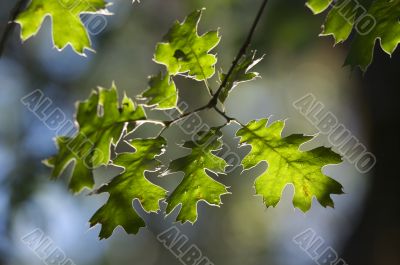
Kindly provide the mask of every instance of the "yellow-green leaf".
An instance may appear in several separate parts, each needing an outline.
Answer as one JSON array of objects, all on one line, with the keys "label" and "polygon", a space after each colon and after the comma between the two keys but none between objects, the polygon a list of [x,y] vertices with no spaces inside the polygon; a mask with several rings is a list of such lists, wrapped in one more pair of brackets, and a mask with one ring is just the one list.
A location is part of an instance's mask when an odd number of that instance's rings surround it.
[{"label": "yellow-green leaf", "polygon": [[110,90],[100,88],[92,93],[88,100],[78,104],[76,118],[79,130],[74,137],[61,137],[57,138],[58,154],[45,161],[45,164],[53,168],[52,177],[58,178],[68,165],[73,162],[74,164],[69,188],[74,192],[79,192],[85,187],[89,188],[93,187],[94,182],[91,170],[102,165],[107,165],[110,160],[111,144],[116,145],[120,138],[126,127],[127,123],[146,118],[143,107],[141,106],[136,107],[133,101],[125,95],[121,103],[119,103],[116,87],[114,85]]},{"label": "yellow-green leaf", "polygon": [[159,75],[150,77],[149,84],[149,88],[141,95],[149,100],[146,105],[156,106],[156,109],[167,109],[176,108],[178,96],[176,87],[174,82],[168,72],[164,77],[161,72]]},{"label": "yellow-green leaf", "polygon": [[155,169],[161,164],[155,157],[163,153],[166,142],[161,136],[155,139],[135,139],[130,142],[132,148],[136,148],[134,153],[123,153],[118,155],[113,164],[124,168],[124,172],[113,179],[110,183],[103,186],[98,190],[98,193],[106,192],[110,194],[107,201],[93,216],[90,221],[90,227],[98,224],[102,225],[99,237],[101,239],[110,237],[116,227],[121,225],[128,234],[136,234],[140,228],[145,226],[145,222],[138,214],[135,210],[132,205],[133,200],[138,200],[145,211],[150,212],[156,212],[160,209],[158,203],[166,197],[167,191],[151,182],[145,177],[144,173]]},{"label": "yellow-green leaf", "polygon": [[197,28],[199,22],[202,14],[202,10],[198,10],[188,16],[183,23],[176,22],[165,37],[165,42],[159,43],[156,48],[154,59],[157,63],[165,65],[168,71],[171,75],[176,75],[182,73],[188,73],[189,76],[199,81],[208,79],[214,75],[215,71],[215,66],[217,59],[215,55],[208,53],[219,44],[220,38],[217,31],[210,31],[201,36],[198,35]]},{"label": "yellow-green leaf", "polygon": [[78,54],[83,54],[85,49],[91,49],[91,45],[88,32],[83,23],[80,17],[81,14],[89,13],[104,14],[109,14],[106,10],[107,3],[103,0],[87,0],[83,1],[69,0],[32,0],[28,6],[27,9],[20,13],[15,21],[21,25],[21,37],[24,41],[37,34],[43,22],[46,17],[51,17],[52,25],[52,34],[55,47],[61,50],[69,44]]},{"label": "yellow-green leaf", "polygon": [[168,198],[167,215],[177,206],[182,205],[176,220],[183,223],[187,221],[194,223],[197,219],[197,205],[199,201],[204,201],[213,206],[219,206],[221,203],[221,196],[228,193],[227,187],[212,178],[209,172],[219,173],[223,173],[227,164],[223,159],[213,154],[212,151],[220,149],[222,144],[220,140],[221,134],[218,130],[213,129],[206,133],[202,134],[198,140],[184,143],[183,147],[190,148],[192,153],[181,158],[172,161],[169,167],[169,172],[183,172],[185,175],[181,182]]},{"label": "yellow-green leaf", "polygon": [[289,184],[293,184],[295,192],[293,199],[294,206],[305,212],[310,209],[313,197],[316,197],[320,204],[325,207],[334,205],[330,195],[343,193],[341,184],[321,172],[323,166],[330,164],[336,164],[341,162],[341,157],[328,148],[321,147],[307,151],[303,151],[299,150],[300,145],[311,140],[313,136],[305,136],[297,134],[282,138],[281,134],[284,127],[284,121],[278,121],[267,126],[268,118],[256,121],[251,121],[237,132],[237,136],[241,137],[240,143],[251,145],[251,152],[244,158],[242,163],[245,170],[257,165],[262,161],[266,161],[268,165],[267,170],[258,177],[255,182],[256,193],[262,196],[266,206],[276,206],[280,199],[284,188]]}]

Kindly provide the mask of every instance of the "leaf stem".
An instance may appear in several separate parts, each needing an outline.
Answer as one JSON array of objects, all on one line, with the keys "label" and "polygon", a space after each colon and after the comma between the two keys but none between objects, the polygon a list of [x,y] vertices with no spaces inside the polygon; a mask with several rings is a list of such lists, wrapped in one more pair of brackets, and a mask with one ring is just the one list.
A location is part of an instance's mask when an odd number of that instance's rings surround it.
[{"label": "leaf stem", "polygon": [[212,89],[211,89],[207,80],[206,78],[204,81],[204,83],[208,91],[209,95],[213,97],[214,95]]},{"label": "leaf stem", "polygon": [[235,118],[230,117],[227,115],[226,114],[226,113],[218,108],[218,107],[215,106],[213,107],[216,112],[217,110],[217,114],[218,113],[223,117],[226,119],[227,123],[231,123],[230,122],[235,120]]},{"label": "leaf stem", "polygon": [[0,39],[0,58],[2,57],[7,41],[10,36],[15,25],[14,21],[22,10],[25,5],[27,1],[28,0],[20,0],[16,2],[16,3],[12,10],[11,10],[7,25],[6,26],[4,31]]}]

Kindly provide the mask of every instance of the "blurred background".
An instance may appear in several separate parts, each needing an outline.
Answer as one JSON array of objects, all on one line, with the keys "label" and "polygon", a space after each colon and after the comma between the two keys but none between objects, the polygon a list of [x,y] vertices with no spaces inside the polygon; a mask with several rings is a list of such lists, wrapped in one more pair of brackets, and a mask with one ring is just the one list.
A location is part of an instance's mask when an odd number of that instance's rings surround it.
[{"label": "blurred background", "polygon": [[[245,37],[261,1],[216,0],[143,0],[140,4],[122,0],[114,0],[110,10],[116,15],[106,18],[107,24],[102,32],[91,37],[96,53],[87,52],[87,58],[77,55],[68,47],[60,53],[52,46],[49,17],[37,36],[22,44],[19,38],[19,26],[14,29],[0,63],[0,264],[16,265],[44,263],[20,238],[38,227],[77,265],[136,264],[180,264],[179,260],[156,239],[157,234],[174,225],[215,264],[268,264],[291,265],[314,264],[312,258],[291,240],[310,227],[349,264],[371,265],[384,264],[400,264],[399,192],[400,182],[398,167],[400,144],[398,129],[398,98],[399,51],[391,58],[376,48],[374,63],[365,75],[342,66],[348,49],[346,45],[333,46],[332,38],[319,38],[323,16],[314,16],[304,5],[304,1],[283,0],[270,2],[258,28],[252,46],[261,55],[266,54],[265,58],[256,68],[263,78],[239,87],[231,93],[226,105],[227,113],[245,123],[251,120],[271,116],[271,120],[288,119],[284,134],[300,133],[313,134],[318,131],[291,104],[308,93],[313,93],[378,159],[373,171],[367,174],[360,174],[353,165],[346,161],[338,165],[324,168],[325,173],[340,182],[344,187],[345,195],[333,196],[336,205],[335,209],[321,207],[315,200],[310,211],[304,214],[292,206],[293,187],[287,187],[277,208],[265,208],[260,197],[254,196],[253,181],[267,165],[263,164],[243,174],[238,169],[221,178],[222,182],[230,186],[233,194],[222,196],[222,208],[212,207],[204,203],[199,204],[199,219],[195,225],[173,223],[177,210],[167,217],[163,213],[147,214],[135,206],[150,225],[134,236],[128,235],[119,227],[108,240],[98,240],[99,225],[89,230],[88,219],[107,200],[107,195],[86,196],[87,191],[77,196],[68,193],[65,177],[56,182],[48,180],[50,172],[40,161],[56,152],[53,139],[56,135],[20,102],[21,98],[38,88],[72,120],[76,101],[86,99],[92,90],[98,86],[109,87],[114,80],[118,88],[132,97],[147,88],[147,76],[159,73],[162,68],[151,61],[155,46],[176,19],[182,20],[193,10],[206,7],[199,32],[219,28],[223,39],[216,51],[219,57],[218,69],[227,69]],[[181,100],[190,103],[192,109],[203,105],[209,100],[203,85],[177,77]],[[0,4],[0,32],[4,29],[15,1],[2,0]],[[224,140],[242,157],[247,151],[234,149],[238,141],[233,136],[238,127],[234,125],[224,128]],[[151,180],[173,188],[183,176],[177,174]],[[173,128],[165,134],[171,143],[178,143],[187,136]],[[201,114],[207,124],[216,125],[223,122],[217,114],[210,111]],[[96,171],[99,180],[116,173],[112,168],[102,168]],[[328,137],[321,135],[309,147],[320,145],[329,146]],[[186,152],[171,145],[171,150],[178,156]],[[154,128],[146,128],[146,133],[154,133]],[[216,89],[217,84],[215,79],[211,84]]]}]

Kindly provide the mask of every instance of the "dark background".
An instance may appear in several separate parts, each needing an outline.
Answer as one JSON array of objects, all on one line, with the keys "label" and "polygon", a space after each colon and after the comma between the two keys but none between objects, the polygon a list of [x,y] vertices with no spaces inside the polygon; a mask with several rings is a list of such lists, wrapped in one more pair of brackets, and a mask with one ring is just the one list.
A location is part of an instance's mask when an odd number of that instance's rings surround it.
[{"label": "dark background", "polygon": [[[233,195],[223,197],[223,206],[218,208],[199,203],[199,221],[193,226],[189,224],[176,226],[215,264],[276,264],[283,265],[314,264],[311,258],[292,242],[292,238],[310,227],[349,264],[374,265],[400,264],[399,192],[398,155],[400,149],[398,100],[399,51],[390,58],[377,47],[372,65],[365,74],[342,67],[348,49],[347,44],[332,47],[333,41],[330,37],[318,37],[324,16],[313,16],[302,1],[271,1],[256,33],[252,47],[266,56],[257,68],[263,78],[237,88],[227,102],[227,112],[243,122],[272,115],[272,120],[288,118],[285,135],[293,133],[317,133],[316,129],[292,107],[292,102],[311,91],[377,158],[377,164],[370,174],[361,174],[348,162],[326,168],[325,172],[343,184],[346,195],[334,196],[335,209],[325,209],[315,202],[309,213],[303,214],[291,206],[292,188],[287,188],[277,208],[264,209],[261,198],[254,196],[252,184],[262,166],[243,174],[236,170],[221,180],[230,186]],[[89,53],[87,58],[74,54],[69,47],[60,53],[52,48],[49,18],[37,36],[22,44],[19,38],[19,26],[14,29],[0,63],[0,264],[43,264],[40,259],[19,239],[36,228],[40,228],[77,264],[179,264],[178,260],[156,240],[156,235],[171,226],[177,211],[166,218],[161,214],[143,215],[151,225],[135,236],[128,235],[121,229],[117,229],[109,240],[97,240],[98,227],[88,230],[88,219],[106,199],[105,195],[88,197],[84,194],[75,197],[67,192],[66,179],[56,182],[48,181],[49,171],[40,161],[56,152],[52,139],[55,135],[33,114],[21,104],[20,98],[38,88],[72,119],[76,100],[85,100],[95,86],[109,87],[113,81],[131,97],[145,89],[148,75],[156,74],[161,68],[151,61],[155,45],[167,31],[175,19],[181,20],[194,9],[206,7],[200,32],[220,27],[223,39],[216,51],[219,57],[218,69],[227,69],[245,37],[261,1],[215,0],[192,1],[172,0],[144,0],[139,4],[132,5],[129,1],[119,0],[110,8],[116,15],[107,18],[108,24],[103,33],[91,37],[96,53]],[[177,82],[183,100],[192,104],[193,108],[203,105],[208,99],[203,86],[180,78]],[[14,2],[3,0],[0,4],[0,33],[4,30]],[[232,139],[237,127],[233,126],[224,130],[225,140],[233,146],[237,143]],[[202,116],[210,125],[222,122],[215,113],[207,112]],[[162,184],[175,185],[180,176],[166,176]],[[176,143],[184,136],[173,130],[166,135]],[[329,145],[326,136],[320,136],[314,144]],[[110,170],[101,169],[96,173],[100,177]]]}]

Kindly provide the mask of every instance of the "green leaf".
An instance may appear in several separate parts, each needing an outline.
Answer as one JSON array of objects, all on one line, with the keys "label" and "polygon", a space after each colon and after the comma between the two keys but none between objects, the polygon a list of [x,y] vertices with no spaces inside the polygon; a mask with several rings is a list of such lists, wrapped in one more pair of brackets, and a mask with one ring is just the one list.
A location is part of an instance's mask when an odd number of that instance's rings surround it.
[{"label": "green leaf", "polygon": [[131,146],[137,150],[133,153],[123,153],[118,155],[113,164],[124,168],[124,172],[117,176],[108,184],[101,187],[98,191],[98,193],[108,192],[110,195],[107,201],[93,216],[90,220],[91,227],[97,224],[102,225],[99,237],[101,239],[110,237],[116,227],[121,225],[128,234],[136,234],[140,228],[145,226],[145,222],[138,214],[135,210],[132,205],[133,200],[138,200],[143,208],[147,212],[156,212],[160,209],[159,204],[160,200],[166,199],[167,191],[149,181],[144,174],[147,171],[155,170],[161,164],[155,157],[163,153],[166,142],[161,136],[155,139],[135,139],[130,142]]},{"label": "green leaf", "polygon": [[380,46],[387,54],[391,55],[395,50],[400,41],[400,25],[399,21],[400,9],[400,0],[375,0],[368,11],[376,20],[376,25],[368,35],[357,35],[352,45],[348,56],[345,63],[353,67],[359,64],[364,71],[365,71],[372,61],[375,43],[379,39]]},{"label": "green leaf", "polygon": [[[346,60],[345,64],[353,67],[358,66],[365,72],[373,59],[373,55],[375,44],[378,39],[382,49],[390,55],[394,52],[400,41],[400,25],[399,21],[400,7],[400,0],[375,0],[371,1],[363,0],[359,2],[354,0],[339,0],[334,5],[329,12],[321,35],[332,35],[337,43],[347,40],[353,31],[356,33],[348,56]],[[313,12],[317,14],[328,9],[333,0],[309,0],[307,4]]]},{"label": "green leaf", "polygon": [[[334,39],[336,44],[343,42],[348,39],[352,31],[354,26],[355,16],[349,17],[351,16],[345,16],[341,8],[332,8],[328,13],[322,33],[319,35],[326,36],[332,35]],[[355,7],[353,2],[348,2],[347,7],[348,5],[349,11]],[[338,3],[339,6],[347,0],[340,0]]]},{"label": "green leaf", "polygon": [[198,10],[189,15],[183,23],[176,22],[165,37],[165,42],[157,44],[154,60],[158,63],[165,65],[171,75],[175,75],[188,72],[188,75],[198,81],[205,80],[213,76],[215,72],[215,66],[217,59],[215,55],[208,53],[219,44],[220,38],[218,35],[218,31],[210,31],[201,36],[198,35],[197,28],[202,14],[202,10]]},{"label": "green leaf", "polygon": [[[228,79],[226,84],[221,91],[219,95],[219,99],[223,104],[231,91],[238,85],[243,82],[251,81],[259,77],[259,73],[255,72],[248,72],[263,59],[263,57],[255,59],[256,52],[254,50],[253,52],[243,55],[238,64],[236,65]],[[226,78],[226,74],[222,73],[220,75],[220,80],[222,81]]]},{"label": "green leaf", "polygon": [[168,73],[163,77],[161,72],[159,75],[150,77],[149,84],[149,88],[144,92],[142,96],[151,99],[147,103],[147,105],[156,106],[157,109],[169,109],[177,107],[177,101],[178,97],[177,90],[175,84],[173,80]]},{"label": "green leaf", "polygon": [[52,21],[52,28],[53,42],[56,48],[61,50],[69,44],[77,53],[82,54],[84,53],[84,49],[91,49],[91,45],[88,33],[83,23],[80,18],[81,14],[89,13],[104,14],[104,15],[109,14],[105,9],[108,4],[103,0],[87,0],[83,1],[67,0],[32,0],[27,9],[19,14],[15,22],[19,23],[21,26],[21,39],[24,41],[37,34],[44,20],[48,16],[50,16]]},{"label": "green leaf", "polygon": [[86,151],[91,149],[91,145],[82,134],[77,134],[75,138],[62,136],[56,138],[56,144],[59,151],[58,154],[42,162],[53,169],[51,176],[52,180],[58,178],[70,163],[74,162],[69,184],[69,189],[75,193],[80,192],[84,187],[92,188],[94,184],[93,174],[91,169],[94,166],[91,164],[90,157],[86,160],[86,154],[77,148],[82,148],[82,150]]},{"label": "green leaf", "polygon": [[111,144],[116,145],[125,129],[128,121],[130,122],[146,118],[143,108],[140,106],[136,108],[134,102],[125,95],[120,106],[118,99],[118,94],[114,84],[110,90],[100,88],[92,93],[88,100],[78,104],[76,118],[79,130],[74,137],[59,137],[56,141],[59,149],[59,153],[45,162],[46,165],[53,167],[52,178],[58,178],[61,174],[70,163],[74,162],[71,179],[69,187],[73,192],[79,192],[85,187],[89,188],[93,187],[94,182],[91,170],[102,165],[108,165],[110,158],[110,152]]},{"label": "green leaf", "polygon": [[297,134],[282,138],[281,134],[284,127],[284,121],[278,121],[267,126],[268,118],[256,121],[251,121],[237,132],[237,136],[241,137],[240,143],[251,145],[252,148],[250,152],[242,161],[245,170],[254,167],[262,161],[266,161],[268,165],[267,170],[255,180],[256,193],[262,196],[266,206],[276,206],[280,199],[284,188],[289,184],[294,185],[295,191],[293,201],[294,206],[305,212],[309,210],[311,206],[313,196],[315,196],[322,206],[334,206],[333,202],[330,195],[343,193],[341,184],[323,174],[321,170],[323,166],[330,164],[336,164],[341,162],[341,157],[328,148],[321,147],[307,151],[299,151],[300,145],[311,140],[314,136],[305,136]]},{"label": "green leaf", "polygon": [[309,1],[305,4],[315,13],[313,14],[318,14],[322,12],[327,9],[333,0],[307,0]]},{"label": "green leaf", "polygon": [[224,185],[210,177],[208,171],[216,173],[223,173],[227,164],[222,158],[216,156],[211,152],[220,149],[222,144],[220,140],[221,132],[217,130],[213,129],[212,130],[199,136],[200,138],[196,142],[190,141],[183,144],[183,147],[192,149],[190,154],[176,160],[172,161],[169,167],[169,172],[184,172],[184,177],[182,181],[168,198],[167,214],[174,210],[180,203],[182,206],[176,220],[183,223],[187,221],[194,223],[197,219],[197,202],[204,201],[213,206],[219,206],[221,203],[221,196],[229,193]]}]

